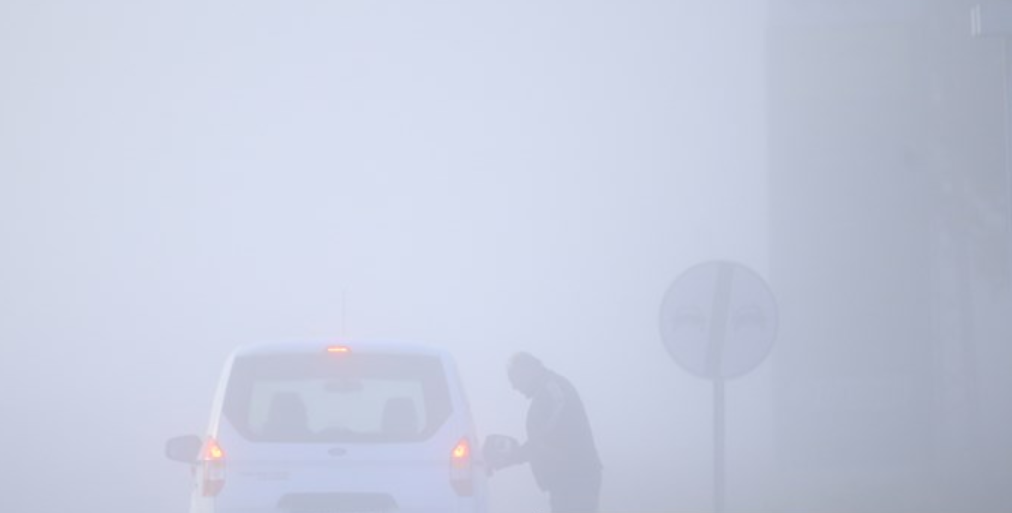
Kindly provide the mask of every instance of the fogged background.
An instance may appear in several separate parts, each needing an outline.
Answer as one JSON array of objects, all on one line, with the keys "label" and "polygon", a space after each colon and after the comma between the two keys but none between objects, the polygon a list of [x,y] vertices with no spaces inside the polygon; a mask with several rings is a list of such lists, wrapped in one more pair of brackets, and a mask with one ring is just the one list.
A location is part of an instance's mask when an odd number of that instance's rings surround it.
[{"label": "fogged background", "polygon": [[[179,512],[186,507],[190,472],[162,456],[165,438],[203,430],[220,364],[235,346],[253,342],[399,340],[445,346],[458,360],[480,432],[522,435],[526,400],[508,388],[504,362],[513,351],[528,350],[574,382],[586,403],[605,467],[603,511],[708,511],[712,506],[712,388],[675,365],[663,348],[657,319],[664,293],[675,278],[697,262],[726,258],[749,265],[768,280],[780,304],[780,333],[772,354],[759,368],[727,385],[727,511],[1008,511],[1012,504],[1010,300],[1009,191],[1004,159],[1003,40],[971,38],[967,0],[652,2],[437,2],[358,1],[74,2],[5,0],[0,7],[0,511]],[[493,513],[548,509],[525,467],[498,473],[492,481]]]}]

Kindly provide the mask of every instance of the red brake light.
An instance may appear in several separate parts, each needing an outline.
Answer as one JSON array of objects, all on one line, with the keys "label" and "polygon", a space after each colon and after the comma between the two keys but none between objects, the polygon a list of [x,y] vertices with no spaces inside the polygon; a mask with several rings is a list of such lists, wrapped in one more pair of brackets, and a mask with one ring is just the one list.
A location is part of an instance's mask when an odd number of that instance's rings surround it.
[{"label": "red brake light", "polygon": [[465,437],[460,439],[451,451],[450,464],[450,478],[451,484],[456,493],[461,496],[469,496],[473,494],[472,467],[471,451],[469,439]]},{"label": "red brake light", "polygon": [[201,475],[201,487],[202,495],[206,497],[212,497],[217,495],[225,485],[225,453],[215,438],[209,437],[206,442],[202,451],[199,471]]},{"label": "red brake light", "polygon": [[467,463],[470,455],[470,449],[468,440],[465,438],[459,441],[452,451],[452,459],[455,465]]},{"label": "red brake light", "polygon": [[220,460],[224,458],[224,452],[220,446],[214,438],[210,438],[207,443],[205,449],[204,459],[207,461],[211,461]]}]

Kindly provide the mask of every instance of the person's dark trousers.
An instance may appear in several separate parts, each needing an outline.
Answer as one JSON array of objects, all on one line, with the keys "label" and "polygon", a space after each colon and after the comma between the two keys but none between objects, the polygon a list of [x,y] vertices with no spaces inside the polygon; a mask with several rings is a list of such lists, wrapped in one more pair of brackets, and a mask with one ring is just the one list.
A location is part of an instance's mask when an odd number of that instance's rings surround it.
[{"label": "person's dark trousers", "polygon": [[549,500],[552,513],[598,513],[601,476],[597,475],[589,476],[578,479],[571,479],[557,484],[549,490]]}]

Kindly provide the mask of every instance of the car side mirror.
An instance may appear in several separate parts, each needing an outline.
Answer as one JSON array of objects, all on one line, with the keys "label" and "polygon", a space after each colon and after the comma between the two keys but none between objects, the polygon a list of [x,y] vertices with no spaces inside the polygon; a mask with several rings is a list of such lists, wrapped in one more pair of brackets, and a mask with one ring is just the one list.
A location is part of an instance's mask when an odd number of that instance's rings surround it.
[{"label": "car side mirror", "polygon": [[200,437],[196,435],[186,435],[174,437],[168,440],[165,445],[165,456],[172,460],[190,464],[195,463],[198,459],[203,443]]},{"label": "car side mirror", "polygon": [[497,469],[513,464],[519,447],[519,443],[516,439],[505,435],[493,434],[487,436],[483,444],[482,453],[486,463],[490,469]]}]

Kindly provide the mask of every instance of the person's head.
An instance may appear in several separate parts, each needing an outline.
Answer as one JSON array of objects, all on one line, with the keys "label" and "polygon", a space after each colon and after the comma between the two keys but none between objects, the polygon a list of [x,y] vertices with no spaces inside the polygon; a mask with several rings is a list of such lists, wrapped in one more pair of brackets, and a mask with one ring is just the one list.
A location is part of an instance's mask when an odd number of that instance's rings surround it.
[{"label": "person's head", "polygon": [[542,363],[531,354],[524,352],[518,352],[511,357],[508,364],[508,377],[514,389],[528,397],[533,396],[544,377],[546,370]]}]

